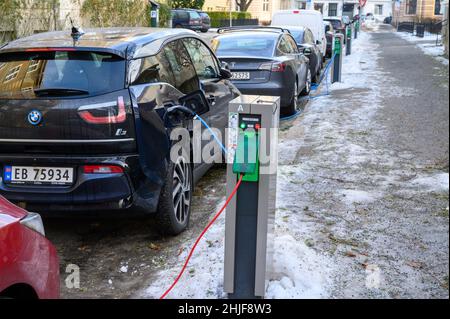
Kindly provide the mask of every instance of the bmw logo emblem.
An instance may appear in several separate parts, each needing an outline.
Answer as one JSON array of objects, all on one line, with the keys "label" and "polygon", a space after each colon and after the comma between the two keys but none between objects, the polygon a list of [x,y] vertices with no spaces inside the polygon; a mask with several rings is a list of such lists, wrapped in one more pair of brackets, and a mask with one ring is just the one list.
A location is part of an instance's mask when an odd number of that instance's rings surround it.
[{"label": "bmw logo emblem", "polygon": [[40,124],[42,122],[43,118],[43,116],[41,112],[36,110],[32,110],[28,115],[28,121],[30,124],[35,126]]}]

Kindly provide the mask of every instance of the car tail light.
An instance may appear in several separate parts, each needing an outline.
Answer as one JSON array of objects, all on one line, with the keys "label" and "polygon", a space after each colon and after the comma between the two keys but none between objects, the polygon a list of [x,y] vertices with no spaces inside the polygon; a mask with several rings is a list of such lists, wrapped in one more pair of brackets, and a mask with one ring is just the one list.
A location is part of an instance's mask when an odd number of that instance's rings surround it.
[{"label": "car tail light", "polygon": [[[92,124],[112,124],[123,123],[126,119],[126,110],[125,105],[124,98],[120,96],[116,102],[95,104],[83,106],[78,109],[79,116],[86,122]],[[117,106],[118,110],[117,115],[111,114],[106,115],[108,116],[96,116],[91,113],[94,110],[102,110],[100,109],[115,107],[113,106]]]},{"label": "car tail light", "polygon": [[119,166],[115,165],[87,165],[82,167],[85,174],[119,174],[124,172],[123,168]]},{"label": "car tail light", "polygon": [[278,62],[274,63],[264,63],[260,65],[259,70],[265,70],[273,72],[284,72],[286,68],[286,64],[282,62]]},{"label": "car tail light", "polygon": [[294,15],[295,14],[299,14],[301,12],[298,10],[293,10]]}]

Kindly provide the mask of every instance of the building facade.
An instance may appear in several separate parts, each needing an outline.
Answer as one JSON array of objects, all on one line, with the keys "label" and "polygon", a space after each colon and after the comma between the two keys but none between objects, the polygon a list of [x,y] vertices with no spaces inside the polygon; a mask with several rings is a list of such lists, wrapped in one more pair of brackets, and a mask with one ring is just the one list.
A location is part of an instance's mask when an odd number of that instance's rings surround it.
[{"label": "building facade", "polygon": [[443,20],[443,16],[445,12],[445,8],[448,2],[444,2],[443,0],[396,0],[393,5],[393,18],[394,24],[402,22],[437,22]]},{"label": "building facade", "polygon": [[[382,21],[385,17],[392,16],[392,0],[367,0],[360,10],[359,0],[253,0],[248,10],[252,15],[253,18],[259,18],[261,22],[266,22],[270,21],[273,13],[278,10],[289,9],[313,9],[320,11],[325,17],[344,16],[353,17],[358,14],[363,14],[372,13],[377,19]],[[231,6],[233,10],[238,10],[234,0],[206,0],[203,9],[206,11],[229,11]]]},{"label": "building facade", "polygon": [[[251,13],[252,18],[258,18],[261,23],[269,23],[271,19],[274,12],[279,10],[290,9],[291,7],[291,0],[253,0],[249,7],[247,11]],[[234,11],[240,11],[236,4],[235,0],[206,0],[203,6],[203,10],[208,11],[230,11],[230,7]]]}]

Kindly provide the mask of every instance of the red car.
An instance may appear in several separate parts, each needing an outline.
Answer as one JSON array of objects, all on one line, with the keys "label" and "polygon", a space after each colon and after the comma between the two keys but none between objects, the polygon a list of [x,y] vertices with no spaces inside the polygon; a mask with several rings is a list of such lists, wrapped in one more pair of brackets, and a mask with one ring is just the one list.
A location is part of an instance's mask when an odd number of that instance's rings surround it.
[{"label": "red car", "polygon": [[59,264],[56,250],[52,244],[45,238],[44,229],[40,215],[34,213],[30,213],[12,204],[0,196],[0,299],[4,298],[23,299],[52,299],[59,298]]}]

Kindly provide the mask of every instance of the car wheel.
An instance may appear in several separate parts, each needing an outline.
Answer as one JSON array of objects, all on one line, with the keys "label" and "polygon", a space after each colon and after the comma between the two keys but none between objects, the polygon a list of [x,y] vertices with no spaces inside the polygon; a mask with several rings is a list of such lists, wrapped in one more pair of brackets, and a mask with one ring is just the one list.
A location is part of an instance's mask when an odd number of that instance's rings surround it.
[{"label": "car wheel", "polygon": [[[311,75],[311,79],[312,83],[316,83],[317,85],[318,81],[318,75],[316,71],[312,72],[310,69],[309,72]],[[320,72],[319,70],[318,72]],[[315,75],[312,75],[313,74]]]},{"label": "car wheel", "polygon": [[298,98],[299,94],[298,89],[298,84],[296,80],[294,87],[293,94],[293,95],[290,103],[287,110],[289,116],[290,115],[295,114],[297,110],[298,106]]},{"label": "car wheel", "polygon": [[305,82],[305,87],[301,93],[302,96],[306,96],[310,94],[312,83],[312,78],[310,69],[308,69],[307,73],[306,84]]},{"label": "car wheel", "polygon": [[157,220],[163,233],[170,235],[177,235],[184,231],[188,226],[191,212],[191,208],[193,184],[192,166],[191,165],[184,155],[180,155],[175,163],[171,162],[167,174],[165,184],[161,191],[158,207]]}]

